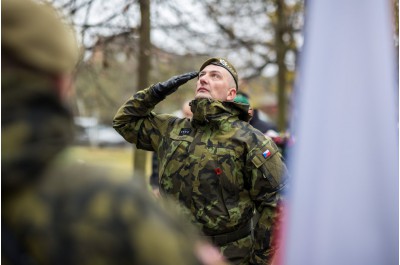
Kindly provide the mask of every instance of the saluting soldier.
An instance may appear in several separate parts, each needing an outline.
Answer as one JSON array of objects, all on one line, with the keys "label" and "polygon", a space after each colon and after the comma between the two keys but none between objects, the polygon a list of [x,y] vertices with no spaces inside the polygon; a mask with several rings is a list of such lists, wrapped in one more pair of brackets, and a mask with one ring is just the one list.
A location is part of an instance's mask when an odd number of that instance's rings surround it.
[{"label": "saluting soldier", "polygon": [[[269,264],[275,250],[271,236],[276,216],[276,210],[285,182],[283,177],[286,173],[286,167],[276,145],[271,139],[249,125],[248,105],[233,102],[238,90],[238,75],[231,63],[222,58],[211,58],[202,64],[198,72],[191,72],[173,77],[164,82],[158,83],[138,92],[122,105],[114,118],[113,126],[128,142],[136,144],[137,148],[156,152],[159,160],[159,177],[160,191],[163,196],[171,197],[181,204],[193,222],[211,242],[218,246],[225,257],[234,264]],[[190,103],[193,116],[190,120],[166,114],[157,114],[152,111],[157,104],[184,84],[193,78],[197,78],[194,100]],[[259,217],[255,225],[253,237],[251,231],[251,221],[255,211]]]}]

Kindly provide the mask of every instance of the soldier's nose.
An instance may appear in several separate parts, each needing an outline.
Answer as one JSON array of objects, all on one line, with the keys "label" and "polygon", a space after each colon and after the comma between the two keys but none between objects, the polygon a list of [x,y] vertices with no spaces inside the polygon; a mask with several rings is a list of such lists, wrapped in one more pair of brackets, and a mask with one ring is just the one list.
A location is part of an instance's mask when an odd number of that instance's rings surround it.
[{"label": "soldier's nose", "polygon": [[199,77],[200,84],[204,84],[207,83],[207,78],[205,76],[207,75],[201,75],[203,76]]}]

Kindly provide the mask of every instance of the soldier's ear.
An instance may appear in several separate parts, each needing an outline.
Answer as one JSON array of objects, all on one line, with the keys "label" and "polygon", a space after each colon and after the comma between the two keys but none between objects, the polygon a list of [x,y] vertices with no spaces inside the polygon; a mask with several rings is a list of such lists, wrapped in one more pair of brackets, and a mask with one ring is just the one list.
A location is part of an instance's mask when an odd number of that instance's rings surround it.
[{"label": "soldier's ear", "polygon": [[236,96],[237,92],[236,88],[234,87],[230,87],[232,88],[229,88],[227,97],[227,101],[233,101]]}]

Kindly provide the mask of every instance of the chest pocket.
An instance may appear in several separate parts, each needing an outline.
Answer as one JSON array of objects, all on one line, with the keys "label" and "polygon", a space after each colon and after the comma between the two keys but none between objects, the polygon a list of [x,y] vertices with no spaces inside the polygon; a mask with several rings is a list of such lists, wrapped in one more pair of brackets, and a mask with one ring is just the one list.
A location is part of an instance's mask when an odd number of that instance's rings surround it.
[{"label": "chest pocket", "polygon": [[159,173],[160,179],[163,174],[165,170],[167,164],[173,159],[178,164],[183,163],[188,154],[188,148],[193,141],[193,136],[184,134],[181,133],[181,128],[173,130],[170,134],[166,141],[164,141],[162,149],[160,149],[164,151],[160,155],[159,159],[160,163],[159,169]]},{"label": "chest pocket", "polygon": [[241,169],[243,168],[243,160],[241,160],[240,155],[235,152],[234,150],[226,148],[216,147],[214,153],[213,158],[216,162],[217,166],[216,174],[219,175],[220,184],[223,189],[224,190],[229,193],[237,195],[237,194],[243,187],[243,174]]},{"label": "chest pocket", "polygon": [[286,172],[286,168],[282,160],[281,154],[278,152],[278,148],[273,144],[266,144],[260,149],[253,149],[250,154],[249,157],[252,165],[258,169],[262,173],[262,177],[268,180],[272,188],[277,188],[282,185],[282,179]]}]

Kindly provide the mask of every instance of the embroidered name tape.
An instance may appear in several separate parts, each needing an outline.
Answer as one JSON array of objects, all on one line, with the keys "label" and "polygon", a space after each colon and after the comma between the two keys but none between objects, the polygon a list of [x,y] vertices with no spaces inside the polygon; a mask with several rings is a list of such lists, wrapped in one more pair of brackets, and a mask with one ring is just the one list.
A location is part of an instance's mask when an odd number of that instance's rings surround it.
[{"label": "embroidered name tape", "polygon": [[179,136],[188,135],[191,133],[191,128],[182,128],[180,131]]}]

